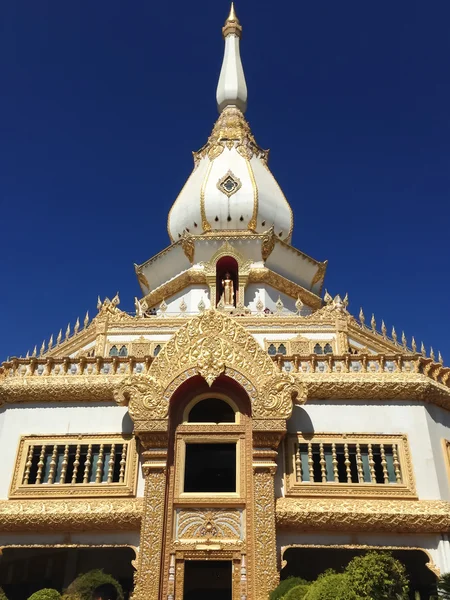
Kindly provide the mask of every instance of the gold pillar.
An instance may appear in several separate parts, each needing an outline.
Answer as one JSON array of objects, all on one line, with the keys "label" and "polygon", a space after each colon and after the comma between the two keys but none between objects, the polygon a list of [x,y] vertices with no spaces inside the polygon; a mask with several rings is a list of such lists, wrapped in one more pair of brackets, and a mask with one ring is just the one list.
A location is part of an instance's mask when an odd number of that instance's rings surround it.
[{"label": "gold pillar", "polygon": [[284,432],[268,432],[260,434],[254,431],[253,468],[254,502],[254,562],[255,570],[253,600],[267,600],[271,591],[278,585],[279,577],[277,566],[275,507],[275,498],[274,479],[277,468],[276,461],[277,453],[276,449]]},{"label": "gold pillar", "polygon": [[160,437],[155,445],[162,446],[161,441],[166,446],[147,449],[143,454],[143,471],[145,479],[144,510],[142,520],[139,555],[137,564],[136,583],[133,595],[133,600],[160,600],[161,570],[164,540],[165,503],[167,457],[167,440],[163,441]]}]

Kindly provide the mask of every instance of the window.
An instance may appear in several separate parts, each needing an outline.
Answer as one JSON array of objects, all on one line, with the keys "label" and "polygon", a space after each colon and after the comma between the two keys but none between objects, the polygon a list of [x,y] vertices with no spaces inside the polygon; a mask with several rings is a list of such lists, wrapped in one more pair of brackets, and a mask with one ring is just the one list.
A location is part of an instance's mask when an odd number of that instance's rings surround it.
[{"label": "window", "polygon": [[107,495],[134,495],[137,461],[134,439],[123,436],[82,436],[70,435],[72,436],[39,438],[32,436],[21,438],[17,459],[19,467],[15,471],[11,488],[10,497],[26,497],[38,494],[55,497],[96,494],[103,492]]},{"label": "window", "polygon": [[236,492],[236,443],[186,443],[185,450],[184,492],[189,493],[195,492],[214,493],[219,493]]},{"label": "window", "polygon": [[325,493],[340,494],[339,489],[343,489],[342,494],[348,494],[348,488],[352,487],[356,495],[360,493],[365,494],[380,490],[383,495],[389,495],[391,491],[393,495],[410,495],[415,492],[411,473],[408,444],[406,438],[402,436],[359,435],[355,436],[321,434],[308,439],[300,435],[291,437],[288,442],[288,451],[292,460],[290,473],[288,475],[290,492],[305,494]]},{"label": "window", "polygon": [[153,354],[154,358],[155,357],[158,355],[161,350],[161,345],[159,344],[157,344],[154,349]]},{"label": "window", "polygon": [[223,400],[216,398],[206,398],[196,403],[189,412],[188,422],[195,423],[234,423],[236,420],[235,412],[229,404]]},{"label": "window", "polygon": [[112,346],[109,352],[109,356],[111,357],[120,355],[119,354],[119,352],[116,346],[114,346],[116,345]]}]

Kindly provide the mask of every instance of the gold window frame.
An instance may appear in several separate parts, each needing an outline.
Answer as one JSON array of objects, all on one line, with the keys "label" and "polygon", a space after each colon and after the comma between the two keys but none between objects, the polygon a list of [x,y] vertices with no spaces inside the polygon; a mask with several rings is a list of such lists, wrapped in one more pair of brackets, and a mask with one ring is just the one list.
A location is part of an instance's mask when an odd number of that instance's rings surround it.
[{"label": "gold window frame", "polygon": [[[200,426],[193,423],[181,426],[182,433],[178,434],[177,438],[175,486],[175,503],[185,503],[191,501],[202,504],[203,503],[209,504],[213,501],[219,500],[233,504],[236,502],[241,502],[245,496],[244,467],[244,448],[243,439],[245,435],[241,433],[242,427],[238,425],[220,425],[221,429],[227,429],[228,432],[201,433],[205,430],[204,426]],[[190,443],[199,444],[217,444],[228,443],[236,445],[236,492],[184,492],[185,463],[186,453],[186,445]],[[209,429],[212,427],[208,425]]]},{"label": "gold window frame", "polygon": [[[69,434],[65,435],[54,435],[38,436],[34,435],[20,436],[13,475],[10,487],[9,498],[49,498],[76,497],[128,497],[136,495],[138,464],[138,457],[135,438],[131,435],[117,434]],[[109,444],[113,442],[117,446],[127,445],[124,483],[62,483],[23,484],[24,474],[30,446],[80,444]]]},{"label": "gold window frame", "polygon": [[317,343],[324,349],[325,345],[328,344],[332,347],[332,353],[316,355],[322,357],[327,357],[336,354],[336,339],[319,339],[301,338],[298,337],[294,338],[279,340],[271,340],[264,337],[264,346],[267,353],[270,346],[273,345],[277,348],[282,344],[286,347],[286,355],[276,354],[270,356],[292,356],[296,354],[305,355],[314,354],[314,349]]},{"label": "gold window frame", "polygon": [[[344,434],[324,433],[304,434],[298,433],[288,435],[285,441],[285,451],[286,463],[285,482],[286,496],[310,496],[347,497],[406,498],[417,499],[414,475],[407,435],[400,434],[360,434],[354,433]],[[305,443],[318,444],[322,443],[353,444],[396,444],[398,451],[398,457],[402,479],[402,483],[379,484],[373,483],[346,483],[328,482],[324,483],[314,482],[297,482],[296,477],[296,445]]]}]

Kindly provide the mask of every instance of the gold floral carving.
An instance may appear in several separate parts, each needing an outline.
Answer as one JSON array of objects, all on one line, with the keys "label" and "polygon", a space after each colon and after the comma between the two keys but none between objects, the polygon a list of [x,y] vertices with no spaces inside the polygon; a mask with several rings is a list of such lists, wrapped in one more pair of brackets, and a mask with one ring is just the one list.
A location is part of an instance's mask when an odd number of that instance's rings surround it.
[{"label": "gold floral carving", "polygon": [[235,147],[238,153],[249,161],[254,155],[260,158],[267,163],[268,151],[263,150],[258,146],[252,133],[250,127],[243,114],[237,107],[231,106],[227,106],[221,113],[214,126],[211,134],[206,144],[197,152],[193,153],[194,161],[195,165],[206,156],[212,161],[219,156],[225,149],[229,150]]},{"label": "gold floral carving", "polygon": [[161,554],[164,538],[164,502],[166,482],[166,476],[165,461],[144,464],[145,482],[144,513],[142,518],[140,547],[135,589],[133,595],[133,600],[158,600],[159,595],[161,560]]},{"label": "gold floral carving", "polygon": [[242,510],[238,509],[211,509],[178,509],[176,517],[175,539],[180,540],[199,540],[203,539],[222,540],[239,540],[243,539],[243,529],[242,525],[243,515]]},{"label": "gold floral carving", "polygon": [[268,258],[272,252],[275,246],[276,236],[274,232],[274,227],[271,227],[268,231],[264,233],[262,240],[261,248],[261,252],[262,260],[265,262]]},{"label": "gold floral carving", "polygon": [[269,594],[277,585],[279,578],[276,561],[276,535],[274,481],[275,465],[271,468],[254,467],[254,545],[255,565],[254,600],[267,600]]},{"label": "gold floral carving", "polygon": [[257,418],[269,417],[275,415],[282,418],[288,419],[292,413],[293,403],[301,404],[306,401],[306,391],[304,386],[298,377],[294,377],[285,373],[280,373],[268,380],[264,385],[260,393],[259,410],[254,412],[254,417]]},{"label": "gold floral carving", "polygon": [[359,531],[367,531],[407,533],[439,533],[448,531],[450,527],[450,503],[443,501],[407,500],[361,499],[355,500],[340,498],[333,499],[307,498],[300,499],[294,498],[278,498],[276,506],[277,527],[290,530],[313,531],[342,531],[346,532]]},{"label": "gold floral carving", "polygon": [[163,389],[154,377],[147,375],[136,374],[123,379],[114,391],[114,398],[118,404],[128,405],[129,413],[133,420],[141,420],[147,418],[150,414],[153,419],[163,419],[167,417],[168,409],[168,402],[161,401],[163,393]]},{"label": "gold floral carving", "polygon": [[255,231],[257,227],[257,219],[259,204],[259,196],[258,189],[255,178],[254,173],[250,161],[246,158],[246,163],[248,171],[252,185],[253,193],[253,209],[252,216],[247,226],[250,231]]},{"label": "gold floral carving", "polygon": [[181,241],[182,248],[184,253],[192,265],[194,263],[195,251],[195,245],[194,238],[190,234],[185,231],[182,236]]},{"label": "gold floral carving", "polygon": [[2,532],[35,531],[43,532],[58,531],[139,530],[143,509],[143,499],[110,499],[102,498],[85,500],[81,498],[63,500],[27,500],[23,501],[15,500],[0,501],[0,528]]},{"label": "gold floral carving", "polygon": [[[304,390],[299,379],[285,374],[278,373],[273,362],[256,341],[237,321],[215,310],[209,310],[194,318],[185,325],[167,342],[150,367],[151,395],[158,389],[162,393],[159,401],[162,406],[155,408],[154,400],[145,400],[158,419],[167,414],[168,403],[175,390],[172,384],[176,379],[181,385],[184,373],[201,374],[210,385],[222,373],[228,368],[238,372],[256,389],[257,393],[251,409],[255,418],[286,418],[291,409],[287,406],[293,397],[300,402],[304,400]],[[145,397],[149,396],[140,384],[145,384],[145,379],[139,378],[137,384],[133,384],[134,376],[121,385],[120,390],[125,389],[128,395],[139,387],[138,392]],[[124,395],[123,391],[118,391],[116,397],[118,401],[123,401]]]}]

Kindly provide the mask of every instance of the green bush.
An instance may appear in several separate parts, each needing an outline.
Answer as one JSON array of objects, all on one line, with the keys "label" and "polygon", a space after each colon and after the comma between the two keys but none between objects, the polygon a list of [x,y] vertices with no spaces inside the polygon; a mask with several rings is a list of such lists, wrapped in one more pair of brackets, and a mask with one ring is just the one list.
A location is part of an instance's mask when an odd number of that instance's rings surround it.
[{"label": "green bush", "polygon": [[446,573],[441,576],[438,581],[437,586],[439,594],[439,598],[443,600],[450,600],[450,573]]},{"label": "green bush", "polygon": [[84,574],[79,575],[69,586],[65,591],[63,596],[63,600],[92,600],[94,591],[101,586],[107,585],[111,585],[117,590],[117,600],[123,600],[123,590],[121,586],[115,578],[99,569],[95,569]]},{"label": "green bush", "polygon": [[305,597],[310,587],[310,584],[304,584],[298,585],[290,589],[288,593],[284,596],[284,600],[303,600]]},{"label": "green bush", "polygon": [[345,575],[348,580],[349,586],[361,600],[407,600],[409,591],[408,580],[404,565],[393,557],[390,552],[378,552],[372,551],[364,555],[353,558],[345,570]]},{"label": "green bush", "polygon": [[359,600],[359,599],[349,585],[347,577],[345,573],[337,573],[331,570],[328,570],[323,574],[312,584],[304,597],[304,600]]},{"label": "green bush", "polygon": [[0,586],[0,600],[8,600],[6,595],[3,589]]},{"label": "green bush", "polygon": [[280,584],[271,592],[269,596],[270,600],[280,600],[293,588],[297,586],[307,584],[306,580],[298,577],[288,577],[280,582]]},{"label": "green bush", "polygon": [[[49,588],[44,588],[37,591],[32,594],[27,600],[60,600],[61,596],[59,592],[55,589]],[[0,600],[2,600],[1,596]]]}]

